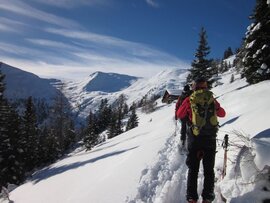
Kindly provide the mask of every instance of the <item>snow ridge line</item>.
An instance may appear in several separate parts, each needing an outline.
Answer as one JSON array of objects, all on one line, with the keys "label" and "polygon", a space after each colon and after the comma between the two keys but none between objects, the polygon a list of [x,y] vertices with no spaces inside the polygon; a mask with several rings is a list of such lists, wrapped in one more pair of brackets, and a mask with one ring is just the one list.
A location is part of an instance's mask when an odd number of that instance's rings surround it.
[{"label": "snow ridge line", "polygon": [[153,203],[177,203],[185,201],[186,179],[186,175],[187,169],[185,162],[186,156],[180,154],[178,146],[180,138],[177,136],[171,135],[167,140],[163,149],[159,151],[158,156],[158,161],[152,166],[143,170],[141,175],[140,182],[137,195],[133,200],[126,202],[133,203],[138,203],[142,202]]}]

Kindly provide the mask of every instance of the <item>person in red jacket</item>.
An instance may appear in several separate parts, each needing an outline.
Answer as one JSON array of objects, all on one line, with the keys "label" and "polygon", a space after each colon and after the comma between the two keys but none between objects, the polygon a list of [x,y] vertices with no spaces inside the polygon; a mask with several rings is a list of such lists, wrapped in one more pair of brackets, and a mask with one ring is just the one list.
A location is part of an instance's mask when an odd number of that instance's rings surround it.
[{"label": "person in red jacket", "polygon": [[[200,164],[200,160],[202,160],[204,171],[204,180],[203,189],[202,193],[203,203],[210,203],[215,199],[214,190],[214,181],[215,177],[214,170],[215,161],[216,145],[216,140],[217,128],[202,127],[200,130],[199,135],[195,136],[192,131],[192,112],[191,108],[190,97],[187,97],[183,102],[177,112],[177,116],[180,120],[188,116],[189,120],[188,136],[187,145],[188,152],[187,156],[186,163],[188,167],[187,188],[186,200],[190,203],[196,203],[198,199],[197,188],[197,183],[198,175]],[[204,78],[200,78],[194,82],[192,87],[193,91],[204,89],[208,88],[207,82]],[[217,117],[224,117],[226,114],[224,109],[222,108],[217,100],[214,101]]]},{"label": "person in red jacket", "polygon": [[[181,105],[185,99],[185,98],[189,97],[192,93],[191,89],[190,91],[190,87],[188,84],[184,86],[182,93],[179,97],[175,107],[175,120],[178,120],[177,113],[178,110]],[[181,128],[180,135],[181,133],[180,139],[183,147],[185,145],[186,137],[187,125],[188,117],[185,117],[179,121],[181,121]]]}]

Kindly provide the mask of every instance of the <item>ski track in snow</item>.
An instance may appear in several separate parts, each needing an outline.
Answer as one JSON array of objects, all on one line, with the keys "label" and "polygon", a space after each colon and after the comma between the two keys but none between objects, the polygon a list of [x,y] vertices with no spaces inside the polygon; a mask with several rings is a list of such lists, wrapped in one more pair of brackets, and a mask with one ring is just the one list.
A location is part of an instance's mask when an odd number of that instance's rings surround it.
[{"label": "ski track in snow", "polygon": [[[173,135],[168,138],[163,149],[159,152],[158,157],[158,161],[152,166],[143,170],[141,176],[137,194],[136,197],[131,200],[128,197],[126,202],[131,203],[186,203],[186,193],[187,175],[188,169],[185,162],[186,160],[186,155],[181,153],[179,150],[180,135],[177,133],[177,136]],[[198,192],[199,198],[203,188],[203,180],[204,180],[202,163],[200,164],[200,168],[198,176]],[[219,203],[223,202],[220,196],[220,189],[217,183],[215,183],[215,195],[216,197],[213,203]],[[180,128],[176,130],[180,133]],[[198,202],[202,200],[200,198]]]},{"label": "ski track in snow", "polygon": [[142,202],[155,203],[174,203],[185,202],[186,185],[186,181],[187,167],[185,163],[186,156],[180,154],[178,146],[179,140],[179,136],[172,135],[166,142],[164,148],[159,152],[158,157],[158,161],[152,166],[143,170],[141,177],[137,195],[134,199],[127,202],[132,203],[138,203]]}]

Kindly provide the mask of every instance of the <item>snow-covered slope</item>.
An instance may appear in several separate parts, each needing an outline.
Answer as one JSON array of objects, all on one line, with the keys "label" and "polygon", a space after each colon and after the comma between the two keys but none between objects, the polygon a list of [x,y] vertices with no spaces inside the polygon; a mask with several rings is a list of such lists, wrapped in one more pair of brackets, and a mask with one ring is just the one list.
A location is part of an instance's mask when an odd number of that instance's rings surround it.
[{"label": "snow-covered slope", "polygon": [[[88,85],[97,74],[91,75],[90,79],[87,78],[79,82],[66,82],[66,89],[65,94],[76,110],[80,112],[80,116],[84,117],[88,115],[90,110],[97,109],[100,103],[101,99],[108,99],[109,103],[114,101],[123,93],[127,98],[127,103],[130,105],[132,102],[141,100],[143,96],[148,95],[149,97],[155,95],[162,95],[167,88],[174,89],[182,89],[185,82],[187,74],[187,70],[183,69],[175,70],[176,69],[168,70],[165,70],[150,78],[139,78],[135,81],[128,87],[116,92],[92,91],[86,91],[90,89],[85,87],[89,86]],[[102,73],[102,78],[107,78],[110,73]],[[110,85],[109,83],[107,84],[106,80],[102,82],[104,82],[106,86]],[[131,76],[128,77],[132,78]]]},{"label": "snow-covered slope", "polygon": [[139,80],[133,84],[133,85],[126,89],[121,92],[121,94],[123,94],[127,95],[128,99],[128,103],[132,103],[132,102],[140,100],[143,96],[147,95],[150,97],[156,95],[163,95],[166,89],[182,89],[186,81],[186,78],[188,73],[186,69],[167,69],[150,78],[147,78]]},{"label": "snow-covered slope", "polygon": [[[57,203],[61,202],[70,203],[113,203],[122,203],[126,202],[133,203],[151,202],[156,203],[185,203],[185,197],[187,168],[185,164],[185,155],[181,155],[178,150],[179,134],[180,125],[175,126],[174,115],[174,104],[164,105],[159,101],[157,110],[150,114],[144,114],[138,111],[139,121],[139,126],[101,144],[90,151],[86,151],[82,148],[77,149],[66,157],[49,166],[38,171],[25,183],[10,193],[10,199],[17,203]],[[214,203],[221,203],[220,190],[229,203],[248,203],[261,202],[266,199],[270,199],[269,169],[270,163],[269,156],[270,136],[268,116],[270,112],[269,104],[270,100],[270,80],[250,86],[233,71],[229,71],[221,76],[222,85],[212,89],[218,100],[227,112],[227,116],[219,120],[221,125],[218,135],[218,144],[215,169],[217,179],[215,192],[216,196]],[[224,151],[221,144],[225,134],[229,134],[228,163],[227,174],[223,180],[221,177]],[[203,170],[199,172],[198,191],[202,192]],[[138,92],[130,92],[129,97],[136,99]],[[236,74],[234,83],[229,82],[232,74]],[[179,77],[174,79],[179,83]]]},{"label": "snow-covered slope", "polygon": [[120,74],[113,73],[95,72],[89,76],[89,81],[82,89],[88,92],[95,91],[107,92],[108,93],[120,91],[122,89],[126,88],[132,84],[132,83],[138,79],[137,77]]},{"label": "snow-covered slope", "polygon": [[0,67],[2,73],[5,74],[5,78],[4,82],[6,83],[6,87],[5,96],[10,99],[19,99],[24,98],[22,99],[29,98],[27,97],[31,96],[34,98],[43,98],[49,100],[50,100],[55,97],[57,89],[50,83],[52,82],[56,82],[55,80],[51,80],[39,78],[39,77],[33,74],[19,69],[8,65],[3,63],[2,62],[1,69]]},{"label": "snow-covered slope", "polygon": [[[150,97],[154,95],[162,95],[166,89],[182,89],[186,80],[187,72],[186,68],[177,70],[173,69],[167,69],[150,78],[140,78],[132,76],[120,74],[112,73],[96,72],[79,81],[65,81],[61,89],[73,107],[73,109],[79,117],[84,119],[88,115],[90,110],[94,110],[98,108],[102,99],[108,99],[109,103],[113,103],[122,93],[126,96],[128,105],[130,105],[134,102],[141,100],[146,95]],[[54,79],[43,79],[33,74],[5,64],[1,64],[1,70],[6,76],[5,80],[6,86],[5,94],[7,98],[12,99],[26,98],[30,96],[34,98],[43,98],[50,100],[55,97],[55,94],[59,85],[62,81]]]}]

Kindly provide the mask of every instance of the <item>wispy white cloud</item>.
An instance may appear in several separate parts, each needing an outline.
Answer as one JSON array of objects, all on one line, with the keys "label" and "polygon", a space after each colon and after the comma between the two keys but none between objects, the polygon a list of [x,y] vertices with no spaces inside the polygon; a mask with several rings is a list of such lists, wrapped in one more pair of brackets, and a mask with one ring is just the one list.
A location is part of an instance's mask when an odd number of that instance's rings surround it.
[{"label": "wispy white cloud", "polygon": [[15,30],[15,29],[7,25],[0,22],[0,31],[9,32],[14,32]]},{"label": "wispy white cloud", "polygon": [[[4,53],[2,59],[4,61],[12,62],[11,66],[20,64],[18,67],[45,77],[65,77],[69,78],[75,76],[82,77],[94,71],[99,71],[125,73],[138,76],[148,76],[158,72],[167,68],[189,68],[188,64],[175,57],[144,44],[132,42],[109,36],[96,34],[89,32],[75,31],[63,29],[47,28],[46,31],[56,35],[61,36],[61,42],[52,40],[35,38],[28,38],[24,41],[30,44],[28,45],[22,46],[0,42],[0,53]],[[16,55],[20,57],[11,58],[12,55]]]},{"label": "wispy white cloud", "polygon": [[[43,39],[27,39],[27,41],[40,46],[43,48],[48,47],[54,48],[56,52],[58,50],[62,50],[63,54],[65,52],[71,56],[72,55],[79,61],[82,63],[101,64],[107,63],[105,64],[119,63],[122,61],[132,61],[136,63],[140,60],[147,61],[152,63],[168,65],[173,65],[181,62],[181,60],[173,56],[166,53],[150,47],[144,44],[136,43],[127,41],[117,38],[94,34],[95,35],[94,39],[90,37],[89,39],[86,32],[78,32],[79,34],[75,34],[72,32],[61,32],[63,36],[68,37],[67,43]],[[91,37],[93,33],[88,33]],[[94,46],[92,45],[93,41],[96,45]],[[65,58],[65,54],[61,57]],[[104,36],[106,39],[102,40]],[[106,40],[108,38],[111,40]]]},{"label": "wispy white cloud", "polygon": [[50,28],[48,28],[44,30],[50,33],[57,34],[65,37],[87,41],[89,42],[96,43],[100,45],[106,45],[115,46],[124,47],[133,43],[113,37],[100,34],[92,33],[93,32],[88,32],[73,30]]},{"label": "wispy white cloud", "polygon": [[157,0],[146,0],[146,3],[151,6],[153,7],[157,7],[155,8],[159,7],[159,4],[155,1]]},{"label": "wispy white cloud", "polygon": [[[15,61],[18,59],[27,61],[34,63],[40,62],[44,62],[56,65],[57,64],[59,65],[67,63],[68,64],[72,64],[76,63],[75,58],[74,60],[75,55],[73,55],[63,49],[48,50],[43,47],[42,49],[27,47],[29,46],[23,46],[1,42],[0,43],[0,50],[1,60],[5,59],[3,58],[14,59],[11,61]],[[39,68],[37,65],[36,67],[37,71]],[[62,55],[57,54],[60,52]]]},{"label": "wispy white cloud", "polygon": [[53,64],[43,61],[36,61],[16,58],[2,57],[2,62],[8,62],[8,64],[38,75],[38,76],[48,78],[71,79],[81,79],[96,71],[108,72],[112,72],[125,74],[142,77],[150,77],[154,75],[163,70],[170,69],[188,68],[191,66],[183,62],[174,64],[173,66],[168,64],[167,65],[163,64],[149,62],[141,60],[137,60],[125,61],[118,59],[106,59],[106,61],[100,56],[102,60],[98,60],[94,63],[89,62],[87,63],[76,63],[71,61],[67,61],[63,64]]},{"label": "wispy white cloud", "polygon": [[[109,36],[105,35],[98,34],[90,32],[79,31],[73,30],[60,29],[52,28],[47,28],[46,31],[55,34],[71,39],[75,39],[81,41],[85,44],[86,42],[90,44],[91,43],[96,45],[96,47],[104,52],[104,50],[105,50],[111,54],[115,54],[116,52],[120,52],[122,56],[123,55],[128,55],[134,57],[141,57],[150,59],[153,58],[168,61],[175,61],[179,60],[175,57],[144,44],[127,41],[122,39]],[[94,50],[97,51],[99,50]]]},{"label": "wispy white cloud", "polygon": [[107,5],[112,1],[102,0],[32,0],[32,1],[48,5],[56,7],[65,8],[70,8],[77,7],[82,5],[91,6]]},{"label": "wispy white cloud", "polygon": [[[2,61],[17,67],[34,73],[41,76],[58,78],[61,77],[83,77],[94,71],[99,71],[123,73],[139,76],[149,76],[167,68],[187,68],[190,66],[174,56],[161,51],[145,44],[132,42],[111,36],[85,31],[77,22],[54,15],[34,8],[27,4],[17,0],[0,0],[0,10],[11,12],[15,17],[11,19],[0,17],[0,30],[7,32],[10,31],[16,31],[6,25],[15,25],[13,27],[24,26],[35,27],[34,31],[40,32],[40,36],[47,36],[43,38],[32,37],[26,33],[22,33],[19,44],[12,41],[6,42],[0,41],[0,53]],[[20,22],[20,18],[16,15],[28,17],[23,19],[28,19],[30,18],[47,23],[45,29],[38,25],[33,25],[28,22]],[[91,2],[94,4],[96,1],[79,0],[79,3]],[[58,0],[59,6],[66,1]],[[75,1],[67,0],[70,5]],[[44,0],[31,0],[43,2]],[[54,1],[48,0],[52,5]]]},{"label": "wispy white cloud", "polygon": [[36,55],[41,55],[44,53],[41,51],[30,48],[19,46],[12,44],[8,43],[0,42],[0,51],[3,51],[1,52],[17,55],[23,56],[22,57],[27,55],[28,56],[33,55],[31,56]]},{"label": "wispy white cloud", "polygon": [[[75,46],[62,42],[50,40],[44,39],[36,39],[30,38],[25,40],[33,44],[38,45],[45,47],[50,47],[63,50],[77,50],[79,49]],[[81,48],[80,49],[81,51]]]},{"label": "wispy white cloud", "polygon": [[37,20],[44,22],[62,27],[80,27],[80,25],[76,22],[75,21],[60,17],[53,14],[42,11],[30,6],[27,4],[21,1],[15,0],[10,0],[8,1],[4,0],[0,0],[0,10],[3,10],[11,12],[20,15],[26,16],[31,18]]},{"label": "wispy white cloud", "polygon": [[[146,77],[150,76],[162,70],[169,68],[189,68],[190,65],[174,57],[164,53],[150,49],[143,53],[141,58],[130,54],[125,53],[125,51],[113,53],[115,49],[112,49],[110,53],[105,53],[100,50],[95,50],[82,48],[79,46],[66,44],[62,42],[57,42],[49,40],[39,39],[27,39],[31,43],[33,43],[44,48],[41,50],[2,43],[0,43],[0,53],[4,52],[7,54],[1,54],[1,60],[9,64],[34,73],[40,76],[58,78],[82,78],[95,71],[123,73],[137,76]],[[47,47],[55,48],[54,52],[44,49]],[[22,57],[12,57],[8,54],[16,54]],[[61,56],[56,54],[56,52],[62,52]],[[140,45],[142,49],[144,49],[142,45]]]},{"label": "wispy white cloud", "polygon": [[25,24],[21,22],[14,20],[3,17],[0,17],[0,30],[6,32],[19,32],[18,26],[24,26]]}]

